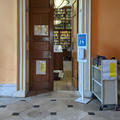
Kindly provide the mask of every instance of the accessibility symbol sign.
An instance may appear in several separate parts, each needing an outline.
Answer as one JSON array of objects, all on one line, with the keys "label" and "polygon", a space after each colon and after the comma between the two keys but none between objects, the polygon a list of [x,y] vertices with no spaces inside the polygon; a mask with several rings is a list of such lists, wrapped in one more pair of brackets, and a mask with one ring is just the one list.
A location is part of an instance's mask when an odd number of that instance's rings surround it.
[{"label": "accessibility symbol sign", "polygon": [[87,34],[85,33],[81,34],[79,34],[77,35],[78,47],[86,47],[87,45]]}]

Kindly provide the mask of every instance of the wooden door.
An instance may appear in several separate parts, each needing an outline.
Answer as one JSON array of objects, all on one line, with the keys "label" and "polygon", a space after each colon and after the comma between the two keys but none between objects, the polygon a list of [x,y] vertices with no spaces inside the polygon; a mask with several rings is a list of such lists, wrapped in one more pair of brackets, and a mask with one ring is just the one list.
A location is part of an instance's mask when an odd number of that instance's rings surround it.
[{"label": "wooden door", "polygon": [[72,74],[72,80],[73,86],[77,91],[78,87],[78,71],[77,56],[77,40],[78,26],[78,9],[77,0],[73,0],[72,3],[72,71],[73,69]]},{"label": "wooden door", "polygon": [[30,55],[30,90],[35,91],[48,91],[53,90],[53,0],[30,0],[30,21]]}]

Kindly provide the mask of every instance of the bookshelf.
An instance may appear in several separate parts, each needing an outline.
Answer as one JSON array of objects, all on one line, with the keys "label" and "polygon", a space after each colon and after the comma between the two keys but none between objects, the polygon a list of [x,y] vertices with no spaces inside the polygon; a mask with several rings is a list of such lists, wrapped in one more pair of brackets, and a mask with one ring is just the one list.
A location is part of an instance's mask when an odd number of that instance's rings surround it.
[{"label": "bookshelf", "polygon": [[54,31],[54,45],[59,45],[60,44],[59,39],[59,31]]},{"label": "bookshelf", "polygon": [[54,20],[61,20],[61,23],[57,25],[54,25],[54,45],[61,45],[63,49],[67,49],[71,47],[71,33],[72,25],[71,21],[72,23],[71,11],[71,7],[64,7],[66,8],[59,9],[55,9],[54,14]]},{"label": "bookshelf", "polygon": [[60,31],[60,44],[61,44],[63,49],[67,49],[67,48],[71,47],[71,31]]}]

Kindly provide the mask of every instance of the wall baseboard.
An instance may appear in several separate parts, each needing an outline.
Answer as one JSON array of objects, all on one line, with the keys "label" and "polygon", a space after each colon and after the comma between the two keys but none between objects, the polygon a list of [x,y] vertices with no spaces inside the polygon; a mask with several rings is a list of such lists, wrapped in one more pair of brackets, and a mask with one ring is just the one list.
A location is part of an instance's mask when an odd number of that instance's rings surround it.
[{"label": "wall baseboard", "polygon": [[24,91],[17,91],[17,89],[16,84],[0,84],[0,96],[5,97],[25,97],[26,96],[26,92]]},{"label": "wall baseboard", "polygon": [[16,97],[14,95],[16,92],[16,84],[0,84],[0,96],[5,96],[12,97]]},{"label": "wall baseboard", "polygon": [[26,97],[26,91],[15,91],[17,92],[13,95],[16,97],[22,97],[22,98]]}]

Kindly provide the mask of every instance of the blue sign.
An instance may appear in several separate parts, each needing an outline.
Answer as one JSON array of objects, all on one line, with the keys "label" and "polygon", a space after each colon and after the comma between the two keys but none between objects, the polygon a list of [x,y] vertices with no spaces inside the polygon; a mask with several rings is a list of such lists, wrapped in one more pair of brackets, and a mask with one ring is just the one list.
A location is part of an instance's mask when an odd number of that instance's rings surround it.
[{"label": "blue sign", "polygon": [[77,35],[78,47],[86,47],[87,45],[87,34],[83,33],[84,34],[79,34]]},{"label": "blue sign", "polygon": [[85,33],[80,33],[82,34],[77,34],[77,61],[80,62],[86,62],[85,54],[85,50],[87,50],[87,34]]}]

